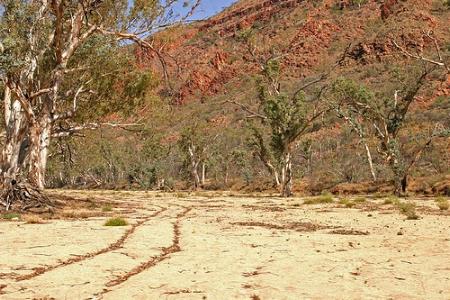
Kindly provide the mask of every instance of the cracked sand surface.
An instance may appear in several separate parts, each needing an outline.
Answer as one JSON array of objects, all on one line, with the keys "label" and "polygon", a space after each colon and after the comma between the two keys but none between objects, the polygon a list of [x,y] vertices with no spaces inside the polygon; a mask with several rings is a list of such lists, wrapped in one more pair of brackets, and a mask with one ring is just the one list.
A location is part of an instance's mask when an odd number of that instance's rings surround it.
[{"label": "cracked sand surface", "polygon": [[[88,192],[90,196],[109,200],[123,209],[123,205],[136,208],[126,215],[131,225],[124,227],[103,227],[106,218],[95,217],[84,220],[51,220],[45,224],[25,224],[21,222],[0,222],[0,299],[28,299],[50,297],[57,299],[184,299],[251,299],[252,295],[264,299],[450,299],[450,219],[449,215],[425,214],[421,220],[407,221],[395,211],[384,206],[369,212],[359,208],[339,208],[336,204],[320,205],[292,205],[292,200],[266,197],[254,198],[217,196],[176,198],[174,194],[165,194],[138,192]],[[75,197],[88,193],[63,191]],[[430,206],[429,200],[420,202]]]}]

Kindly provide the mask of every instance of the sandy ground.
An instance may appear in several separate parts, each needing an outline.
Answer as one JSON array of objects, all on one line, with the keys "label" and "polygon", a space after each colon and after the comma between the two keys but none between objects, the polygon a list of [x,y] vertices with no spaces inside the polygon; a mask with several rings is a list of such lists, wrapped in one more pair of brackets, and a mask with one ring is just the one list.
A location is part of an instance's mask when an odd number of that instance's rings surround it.
[{"label": "sandy ground", "polygon": [[408,220],[390,205],[382,205],[383,199],[373,200],[350,209],[337,204],[303,205],[303,198],[287,200],[269,196],[253,197],[235,197],[203,195],[165,194],[138,192],[82,192],[66,191],[57,193],[111,202],[114,209],[109,215],[123,215],[131,224],[124,227],[103,227],[106,217],[94,217],[77,220],[49,220],[44,224],[27,224],[22,221],[0,221],[0,299],[438,299],[450,299],[450,213],[440,213],[431,200],[418,200],[420,220]]}]

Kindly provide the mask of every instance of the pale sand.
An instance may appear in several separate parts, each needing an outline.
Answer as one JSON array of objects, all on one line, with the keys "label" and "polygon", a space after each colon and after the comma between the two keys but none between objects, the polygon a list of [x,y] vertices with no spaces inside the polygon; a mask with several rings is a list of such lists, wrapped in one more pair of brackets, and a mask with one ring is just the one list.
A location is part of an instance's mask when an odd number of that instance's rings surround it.
[{"label": "pale sand", "polygon": [[[66,192],[71,195],[96,197],[133,206],[135,210],[126,216],[131,224],[141,222],[116,249],[108,250],[108,246],[120,239],[131,227],[103,227],[106,218],[92,218],[85,220],[51,220],[44,224],[25,224],[19,221],[0,222],[0,295],[0,299],[38,299],[47,297],[61,299],[450,299],[450,216],[439,212],[431,200],[415,201],[421,206],[427,207],[426,212],[419,208],[422,220],[408,221],[391,206],[381,206],[373,211],[366,208],[341,208],[338,204],[316,205],[301,205],[302,199],[288,200],[270,197],[196,197],[178,198],[174,195],[138,192],[117,193],[111,192]],[[345,235],[333,233],[333,230],[354,230],[353,234]],[[94,255],[69,262],[71,258],[82,256],[90,253]],[[43,272],[29,276],[38,267],[43,267]],[[379,205],[383,200],[370,200]],[[366,231],[369,235],[355,235]],[[103,248],[102,254],[95,254]],[[142,219],[154,214],[152,218]]]}]

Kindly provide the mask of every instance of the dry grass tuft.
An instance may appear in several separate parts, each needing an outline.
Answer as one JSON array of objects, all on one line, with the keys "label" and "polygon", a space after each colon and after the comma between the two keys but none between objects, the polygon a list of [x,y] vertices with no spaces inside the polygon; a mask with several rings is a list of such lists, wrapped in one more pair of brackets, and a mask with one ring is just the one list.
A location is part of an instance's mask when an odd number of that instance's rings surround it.
[{"label": "dry grass tuft", "polygon": [[83,210],[66,210],[68,211],[63,211],[61,214],[62,217],[72,219],[87,219],[87,218],[96,216],[97,214],[94,212]]},{"label": "dry grass tuft", "polygon": [[386,205],[398,205],[400,203],[400,199],[397,197],[392,195],[390,196],[384,200],[383,204]]},{"label": "dry grass tuft", "polygon": [[340,204],[346,207],[347,208],[351,208],[355,206],[355,202],[354,202],[347,198],[342,198],[339,200],[339,204]]},{"label": "dry grass tuft", "polygon": [[102,212],[109,212],[113,211],[113,208],[111,204],[105,204],[102,208]]},{"label": "dry grass tuft", "polygon": [[441,211],[449,210],[450,206],[449,202],[446,198],[442,197],[439,197],[435,199],[436,204]]},{"label": "dry grass tuft", "polygon": [[406,216],[408,220],[415,220],[419,219],[419,217],[416,212],[416,205],[413,203],[407,203],[399,202],[396,206],[402,214]]},{"label": "dry grass tuft", "polygon": [[38,216],[34,215],[24,215],[22,219],[24,220],[26,224],[44,224],[46,223],[45,220],[44,220]]},{"label": "dry grass tuft", "polygon": [[364,203],[368,200],[364,197],[358,197],[353,200],[355,203]]},{"label": "dry grass tuft", "polygon": [[186,198],[190,195],[188,193],[182,192],[176,192],[175,195],[176,198]]}]

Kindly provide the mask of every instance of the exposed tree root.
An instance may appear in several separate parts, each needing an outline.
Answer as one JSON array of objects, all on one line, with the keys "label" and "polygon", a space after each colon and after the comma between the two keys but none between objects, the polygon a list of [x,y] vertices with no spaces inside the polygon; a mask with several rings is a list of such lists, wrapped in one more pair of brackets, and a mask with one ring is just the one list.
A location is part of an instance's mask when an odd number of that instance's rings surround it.
[{"label": "exposed tree root", "polygon": [[[153,257],[149,260],[139,265],[131,270],[125,274],[116,278],[116,279],[109,281],[105,286],[110,287],[116,286],[126,281],[130,278],[154,266],[158,263],[170,257],[170,254],[182,251],[180,247],[180,242],[181,230],[180,232],[181,222],[182,218],[193,209],[190,207],[184,209],[184,211],[180,213],[176,216],[176,220],[174,224],[173,230],[174,234],[172,245],[168,247],[163,248],[161,254],[157,256]],[[102,294],[109,292],[105,289]]]},{"label": "exposed tree root", "polygon": [[125,232],[120,239],[106,247],[95,252],[90,253],[70,258],[57,264],[49,266],[44,267],[36,268],[32,273],[16,277],[16,281],[28,280],[35,277],[39,276],[43,274],[61,267],[69,265],[83,261],[108,252],[114,251],[122,247],[127,239],[134,233],[137,228],[152,218],[157,216],[168,209],[163,207],[161,209],[150,215],[138,222],[132,225],[132,227]]},{"label": "exposed tree root", "polygon": [[37,189],[26,183],[20,183],[14,180],[12,180],[9,186],[5,188],[0,197],[0,204],[5,207],[7,211],[14,207],[19,210],[25,211],[44,212],[53,212],[55,207],[59,204],[57,201],[51,201],[41,190]]}]

